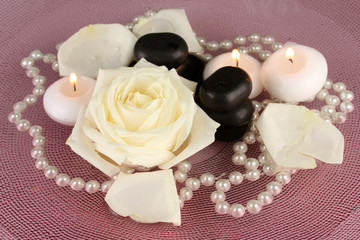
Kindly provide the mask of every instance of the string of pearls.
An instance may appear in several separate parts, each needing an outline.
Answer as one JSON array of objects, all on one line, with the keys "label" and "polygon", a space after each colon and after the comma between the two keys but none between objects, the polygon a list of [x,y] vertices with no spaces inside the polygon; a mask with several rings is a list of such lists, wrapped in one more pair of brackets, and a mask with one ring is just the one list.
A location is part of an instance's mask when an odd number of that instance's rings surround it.
[{"label": "string of pearls", "polygon": [[[179,192],[180,207],[184,207],[184,202],[190,200],[193,196],[193,192],[199,189],[202,185],[208,187],[215,184],[216,190],[211,194],[210,199],[215,205],[215,211],[220,214],[229,214],[235,217],[242,217],[246,211],[250,213],[259,213],[263,207],[273,202],[273,197],[279,194],[284,186],[290,182],[292,174],[296,173],[296,170],[280,171],[272,160],[254,124],[259,117],[261,111],[271,102],[282,102],[276,99],[267,99],[261,102],[252,101],[255,109],[249,129],[244,135],[241,142],[237,142],[233,146],[234,154],[231,161],[236,165],[243,165],[247,171],[243,174],[235,170],[229,174],[227,178],[223,178],[226,174],[216,177],[210,173],[204,173],[198,178],[192,177],[188,178],[188,172],[192,169],[192,164],[186,160],[179,163],[174,174],[176,181],[185,185]],[[26,75],[31,78],[34,86],[32,93],[25,96],[23,100],[13,104],[13,111],[8,116],[9,121],[16,124],[18,131],[28,131],[32,139],[33,148],[30,153],[35,160],[36,169],[43,170],[46,178],[55,179],[56,184],[61,187],[69,186],[75,191],[84,190],[89,193],[94,193],[100,191],[106,193],[111,186],[116,176],[102,183],[96,180],[86,181],[80,177],[71,178],[68,174],[61,172],[56,166],[50,165],[50,161],[46,157],[45,148],[46,140],[43,134],[43,128],[38,125],[33,125],[26,119],[22,119],[22,113],[29,107],[35,104],[45,92],[44,85],[47,79],[40,74],[40,69],[35,66],[35,62],[40,60],[51,65],[54,71],[59,71],[59,65],[54,54],[45,54],[38,50],[33,50],[29,56],[21,60],[21,66],[26,69]],[[311,109],[318,115],[328,122],[337,123],[345,122],[347,113],[353,111],[354,107],[351,101],[354,97],[353,93],[346,89],[345,84],[340,82],[334,83],[329,79],[327,79],[322,90],[314,97],[319,100],[324,101],[325,105],[319,110]],[[264,61],[271,55],[271,51],[263,49],[261,44],[270,45],[273,51],[282,48],[282,44],[278,42],[270,35],[262,36],[254,33],[247,36],[239,35],[234,38],[233,42],[229,40],[224,40],[219,43],[212,41],[207,42],[202,36],[197,38],[202,47],[202,51],[195,53],[205,61],[212,59],[212,55],[205,52],[205,48],[210,51],[215,51],[221,48],[225,50],[230,49],[235,45],[239,45],[238,50],[245,54],[257,54],[260,60]],[[251,181],[257,181],[262,175],[275,176],[275,180],[268,183],[265,191],[259,193],[256,199],[248,201],[245,206],[237,203],[230,205],[226,200],[225,192],[229,191],[232,185],[240,185],[244,179]],[[248,145],[258,142],[261,153],[257,158],[248,158],[245,154],[248,149]],[[141,16],[133,18],[133,22],[125,25],[130,31],[137,22]],[[154,10],[149,10],[145,13],[145,17],[149,17],[155,14]],[[129,169],[126,173],[133,173],[135,169]],[[331,94],[332,89],[339,97]],[[249,42],[249,46],[244,45]]]}]

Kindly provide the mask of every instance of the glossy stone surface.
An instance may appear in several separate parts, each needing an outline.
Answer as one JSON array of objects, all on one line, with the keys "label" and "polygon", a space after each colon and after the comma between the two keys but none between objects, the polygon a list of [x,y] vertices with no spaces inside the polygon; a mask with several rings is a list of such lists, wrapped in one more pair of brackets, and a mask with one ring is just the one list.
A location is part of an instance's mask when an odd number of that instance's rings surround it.
[{"label": "glossy stone surface", "polygon": [[215,139],[219,141],[231,141],[236,140],[242,137],[245,133],[248,127],[248,122],[238,126],[229,126],[221,125],[217,130],[215,134]]},{"label": "glossy stone surface", "polygon": [[150,33],[152,34],[147,34],[139,38],[135,45],[134,50],[134,57],[138,62],[141,58],[145,58],[148,61],[157,65],[160,66],[164,65],[169,69],[178,67],[184,63],[188,56],[188,47],[184,39],[177,35],[172,33]]},{"label": "glossy stone surface", "polygon": [[179,75],[187,79],[195,82],[202,83],[203,81],[203,71],[205,67],[205,65],[203,61],[199,58],[191,54],[189,54],[185,62],[180,66],[176,69]]}]

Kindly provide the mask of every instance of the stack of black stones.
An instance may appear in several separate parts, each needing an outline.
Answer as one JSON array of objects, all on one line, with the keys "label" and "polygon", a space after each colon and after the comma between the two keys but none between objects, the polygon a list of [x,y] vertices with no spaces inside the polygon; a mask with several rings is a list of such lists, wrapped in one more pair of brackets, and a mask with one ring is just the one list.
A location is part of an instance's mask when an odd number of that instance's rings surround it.
[{"label": "stack of black stones", "polygon": [[150,62],[160,66],[164,65],[169,69],[175,68],[179,75],[187,79],[198,83],[198,87],[195,96],[195,101],[212,119],[221,124],[215,135],[216,140],[227,141],[231,141],[241,138],[246,131],[254,110],[251,102],[248,98],[252,89],[252,84],[249,75],[243,70],[237,67],[233,67],[229,66],[220,68],[216,71],[203,82],[203,77],[204,64],[202,60],[195,56],[188,53],[188,47],[184,39],[177,35],[172,33],[152,33],[142,36],[136,43],[134,49],[135,60],[138,61],[143,58]]}]

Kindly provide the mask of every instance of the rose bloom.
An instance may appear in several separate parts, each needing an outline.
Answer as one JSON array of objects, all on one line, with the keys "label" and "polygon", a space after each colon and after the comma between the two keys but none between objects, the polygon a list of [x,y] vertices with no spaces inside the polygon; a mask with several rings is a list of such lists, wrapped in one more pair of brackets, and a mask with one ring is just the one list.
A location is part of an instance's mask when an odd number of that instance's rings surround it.
[{"label": "rose bloom", "polygon": [[214,141],[214,134],[219,124],[210,119],[194,102],[193,93],[196,87],[196,83],[187,80],[179,76],[174,69],[168,71],[166,67],[158,67],[144,60],[140,60],[138,64],[133,67],[124,67],[108,70],[99,70],[98,79],[88,106],[83,108],[80,112],[72,133],[67,142],[70,148],[110,177],[125,169],[142,167],[149,168],[158,166],[163,169],[167,169],[197,152],[207,146]]}]

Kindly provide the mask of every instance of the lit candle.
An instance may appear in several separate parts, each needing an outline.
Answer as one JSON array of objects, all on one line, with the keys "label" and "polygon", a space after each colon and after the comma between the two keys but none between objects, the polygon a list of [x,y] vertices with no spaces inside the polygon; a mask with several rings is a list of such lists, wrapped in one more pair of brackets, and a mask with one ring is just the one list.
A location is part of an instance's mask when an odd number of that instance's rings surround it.
[{"label": "lit candle", "polygon": [[285,48],[280,49],[273,53],[264,63],[260,74],[263,85],[270,95],[281,100],[289,102],[300,102],[310,100],[320,91],[326,80],[328,70],[326,61],[323,55],[315,49],[307,46],[293,44],[291,45],[285,45]]},{"label": "lit candle", "polygon": [[247,72],[251,79],[252,83],[252,90],[250,94],[249,98],[252,99],[259,95],[263,90],[263,86],[260,80],[260,76],[261,64],[258,60],[246,54],[242,54],[237,51],[238,57],[233,59],[233,53],[231,52],[225,53],[217,56],[208,62],[204,70],[203,77],[204,75],[204,80],[217,70],[222,67],[227,66],[235,66],[240,68]]},{"label": "lit candle", "polygon": [[74,74],[69,75],[71,76],[64,77],[58,80],[51,85],[44,94],[43,103],[45,111],[48,115],[51,118],[55,121],[65,125],[72,126],[75,124],[79,110],[80,110],[81,106],[88,103],[92,95],[93,90],[96,82],[95,80],[87,77],[78,77]]}]

